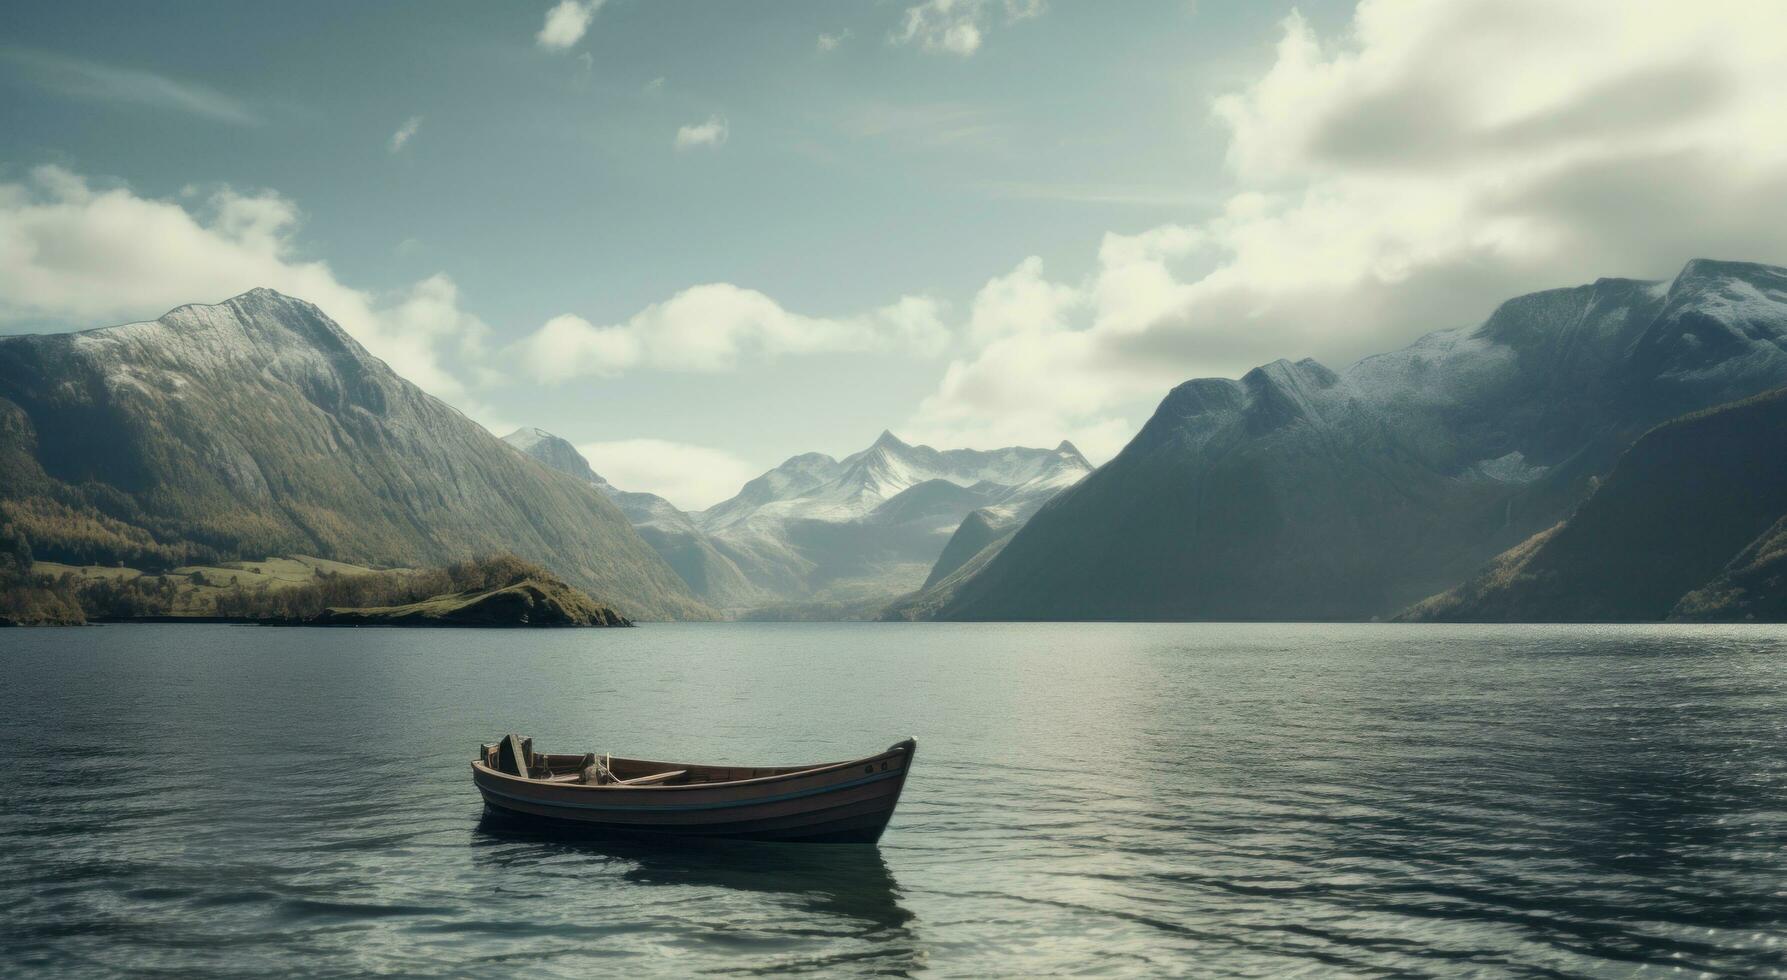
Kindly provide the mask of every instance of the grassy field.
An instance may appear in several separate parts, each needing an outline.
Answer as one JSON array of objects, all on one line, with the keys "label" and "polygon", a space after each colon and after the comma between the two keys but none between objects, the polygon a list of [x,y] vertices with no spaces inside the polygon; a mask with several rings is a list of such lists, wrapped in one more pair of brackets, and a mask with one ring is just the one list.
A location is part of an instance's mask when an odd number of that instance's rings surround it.
[{"label": "grassy field", "polygon": [[542,567],[509,554],[497,554],[432,568],[375,568],[304,556],[185,566],[154,572],[119,566],[35,562],[26,576],[13,571],[0,585],[0,624],[72,625],[93,621],[130,621],[215,617],[231,621],[346,625],[584,626],[589,625],[631,625],[626,619]]},{"label": "grassy field", "polygon": [[117,583],[131,582],[141,586],[153,586],[169,592],[168,615],[207,616],[216,614],[218,598],[238,585],[247,590],[263,586],[275,590],[311,584],[323,575],[355,575],[387,570],[301,555],[209,565],[182,566],[162,573],[147,573],[134,568],[98,565],[72,565],[41,561],[33,563],[32,574],[57,578],[72,576],[78,584],[101,581]]}]

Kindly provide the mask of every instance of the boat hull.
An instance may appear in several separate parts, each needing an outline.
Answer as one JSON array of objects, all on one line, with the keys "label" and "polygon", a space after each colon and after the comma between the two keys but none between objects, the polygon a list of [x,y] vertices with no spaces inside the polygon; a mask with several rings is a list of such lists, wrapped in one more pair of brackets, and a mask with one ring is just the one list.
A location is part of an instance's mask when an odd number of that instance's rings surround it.
[{"label": "boat hull", "polygon": [[874,757],[765,778],[709,784],[654,786],[596,786],[546,782],[516,777],[474,763],[474,780],[491,815],[511,824],[530,825],[547,832],[606,836],[699,837],[765,841],[866,844],[878,841],[898,803],[915,751],[916,743],[909,739]]}]

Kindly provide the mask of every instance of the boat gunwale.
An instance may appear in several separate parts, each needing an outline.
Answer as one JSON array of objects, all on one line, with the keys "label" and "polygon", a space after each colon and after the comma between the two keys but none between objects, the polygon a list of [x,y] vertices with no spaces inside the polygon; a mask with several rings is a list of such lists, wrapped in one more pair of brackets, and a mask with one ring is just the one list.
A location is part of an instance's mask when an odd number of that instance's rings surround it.
[{"label": "boat gunwale", "polygon": [[[534,787],[591,791],[628,791],[643,792],[716,789],[743,786],[755,786],[831,772],[896,756],[909,756],[908,746],[916,747],[916,739],[907,738],[874,755],[841,762],[819,764],[811,768],[767,776],[736,780],[668,785],[628,785],[623,783],[593,784],[570,782],[557,783],[505,773],[488,766],[480,759],[472,760],[471,765],[475,775],[481,773],[510,783]],[[698,768],[783,768],[766,766],[704,766],[700,764],[667,764],[674,768],[694,765]],[[649,760],[627,760],[636,762]]]},{"label": "boat gunwale", "polygon": [[[549,808],[556,807],[583,808],[610,811],[634,811],[659,814],[668,812],[711,811],[756,807],[806,798],[835,795],[880,781],[899,778],[903,780],[904,772],[886,771],[859,777],[847,782],[829,786],[821,786],[779,795],[761,795],[739,799],[687,803],[633,804],[616,801],[608,803],[544,799],[540,797],[509,793],[492,786],[479,787],[482,793],[492,793],[515,801]],[[898,788],[887,808],[890,812],[897,803],[899,792]]]}]

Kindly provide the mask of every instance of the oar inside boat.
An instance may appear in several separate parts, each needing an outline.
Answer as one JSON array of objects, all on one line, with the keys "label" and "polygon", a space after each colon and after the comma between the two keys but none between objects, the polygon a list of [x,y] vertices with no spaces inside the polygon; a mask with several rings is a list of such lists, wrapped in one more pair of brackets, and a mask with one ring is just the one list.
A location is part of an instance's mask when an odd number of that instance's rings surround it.
[{"label": "oar inside boat", "polygon": [[840,843],[872,843],[878,839],[893,814],[916,750],[916,741],[909,738],[876,755],[843,762],[788,766],[741,766],[662,762],[592,754],[535,753],[532,739],[513,734],[483,747],[472,765],[474,781],[488,807],[504,816],[604,834],[643,834]]}]

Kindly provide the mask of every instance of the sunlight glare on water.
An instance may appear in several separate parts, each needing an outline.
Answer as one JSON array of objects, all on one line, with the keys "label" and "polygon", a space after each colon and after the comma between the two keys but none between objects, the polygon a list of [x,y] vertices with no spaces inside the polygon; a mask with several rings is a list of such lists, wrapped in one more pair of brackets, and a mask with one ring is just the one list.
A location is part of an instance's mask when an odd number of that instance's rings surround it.
[{"label": "sunlight glare on water", "polygon": [[[690,624],[610,631],[313,630],[216,626],[119,626],[0,633],[0,757],[12,779],[0,825],[0,972],[535,974],[772,972],[980,975],[1056,973],[1246,975],[1764,972],[1781,966],[1787,913],[1787,630],[1774,627],[1471,627],[1219,625]],[[724,844],[651,846],[534,840],[488,831],[466,767],[477,745],[511,730],[533,735],[541,749],[736,763],[823,762],[870,754],[910,734],[920,745],[903,801],[878,849]]]}]

